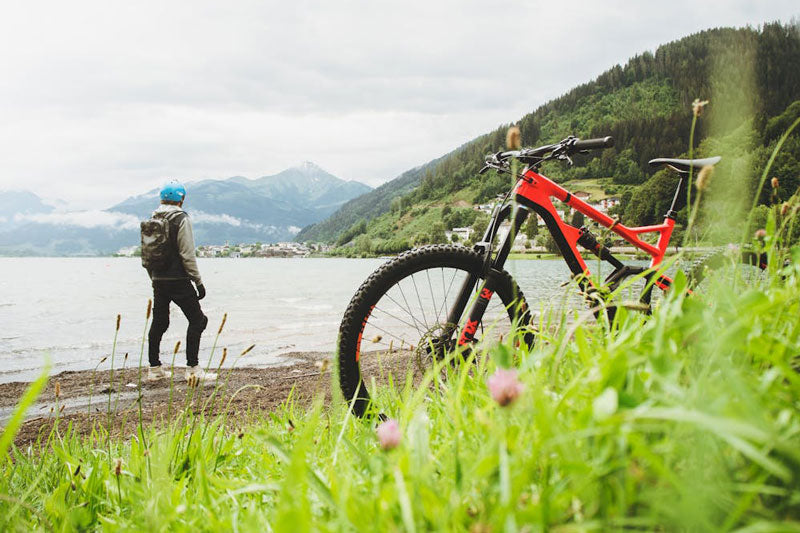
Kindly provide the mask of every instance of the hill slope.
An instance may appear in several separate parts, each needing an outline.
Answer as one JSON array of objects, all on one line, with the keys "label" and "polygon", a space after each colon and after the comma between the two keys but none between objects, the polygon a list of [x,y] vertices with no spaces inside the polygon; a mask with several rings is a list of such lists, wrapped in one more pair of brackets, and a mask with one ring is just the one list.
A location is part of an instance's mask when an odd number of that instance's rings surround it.
[{"label": "hill slope", "polygon": [[[695,138],[700,153],[713,149],[731,161],[748,153],[745,175],[737,178],[749,186],[740,195],[752,194],[752,167],[776,139],[765,134],[770,118],[778,116],[800,97],[800,37],[797,25],[774,24],[758,29],[714,29],[695,34],[634,57],[623,66],[616,65],[591,82],[581,85],[518,120],[524,147],[554,142],[571,134],[584,138],[609,135],[615,136],[616,147],[596,155],[577,157],[572,168],[545,166],[545,173],[563,180],[613,178],[609,192],[624,196],[627,203],[623,217],[629,223],[648,223],[663,216],[663,207],[658,203],[642,204],[668,180],[646,165],[651,158],[662,156],[679,156],[687,152],[692,118],[691,103],[696,98],[712,100],[698,125]],[[441,222],[443,214],[435,209],[484,202],[510,187],[507,177],[477,175],[486,154],[503,148],[507,126],[502,126],[427,165],[424,174],[416,173],[417,183],[404,183],[414,191],[401,193],[392,181],[384,186],[396,200],[378,206],[357,198],[347,205],[348,213],[337,212],[329,219],[301,232],[297,238],[332,242],[366,232],[377,248],[390,239],[425,240],[417,231],[435,221]],[[790,161],[785,167],[786,195],[796,188],[797,175]],[[720,166],[719,173],[732,172],[733,167]],[[635,192],[642,188],[638,203]],[[429,217],[423,224],[419,217]],[[716,181],[728,182],[724,176]]]}]

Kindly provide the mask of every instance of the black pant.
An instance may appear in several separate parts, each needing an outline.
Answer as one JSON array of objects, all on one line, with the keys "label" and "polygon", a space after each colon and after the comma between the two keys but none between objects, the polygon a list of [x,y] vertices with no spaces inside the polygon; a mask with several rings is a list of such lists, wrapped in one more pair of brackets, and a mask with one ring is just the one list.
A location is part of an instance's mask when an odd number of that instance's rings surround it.
[{"label": "black pant", "polygon": [[170,302],[175,302],[180,308],[189,322],[186,338],[186,347],[187,366],[198,366],[198,354],[201,335],[208,323],[208,319],[202,312],[197,295],[194,288],[189,280],[154,280],[152,284],[154,292],[153,307],[153,320],[149,334],[149,361],[151,366],[160,366],[159,352],[161,340],[169,325],[169,310]]}]

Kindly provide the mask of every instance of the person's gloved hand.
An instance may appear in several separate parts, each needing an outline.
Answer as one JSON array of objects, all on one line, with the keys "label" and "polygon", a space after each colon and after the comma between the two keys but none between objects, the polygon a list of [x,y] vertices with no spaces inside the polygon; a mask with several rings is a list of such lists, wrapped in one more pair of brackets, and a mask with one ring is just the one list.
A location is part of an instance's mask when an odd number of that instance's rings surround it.
[{"label": "person's gloved hand", "polygon": [[197,290],[197,294],[198,300],[202,300],[206,295],[206,291],[204,285],[200,284],[196,286]]}]

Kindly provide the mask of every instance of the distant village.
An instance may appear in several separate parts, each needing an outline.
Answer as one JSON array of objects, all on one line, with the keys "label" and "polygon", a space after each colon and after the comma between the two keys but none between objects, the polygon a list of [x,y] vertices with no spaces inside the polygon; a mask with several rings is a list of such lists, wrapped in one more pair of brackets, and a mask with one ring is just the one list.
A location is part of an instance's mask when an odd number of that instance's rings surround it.
[{"label": "distant village", "polygon": [[[233,244],[227,243],[219,245],[202,245],[197,247],[197,256],[204,258],[247,258],[254,257],[258,258],[279,257],[307,257],[313,254],[324,254],[334,249],[333,245],[309,243],[285,242],[264,244],[260,243],[243,243]],[[445,230],[445,236],[449,242],[465,242],[470,240],[474,231],[472,227],[456,227]],[[599,211],[606,213],[613,207],[619,205],[621,199],[617,197],[608,197],[589,205]],[[518,234],[512,246],[513,251],[523,251],[527,248],[533,251],[544,249],[540,246],[530,246],[524,234]],[[491,214],[494,208],[503,198],[500,194],[497,200],[489,203],[474,205],[473,209]],[[141,247],[135,246],[121,248],[115,255],[129,257],[138,255]],[[591,195],[585,191],[576,191],[572,196],[588,203]],[[510,229],[510,224],[507,220],[500,228],[499,237],[503,238]],[[538,226],[544,226],[544,221],[538,216]],[[572,208],[570,214],[575,213]]]},{"label": "distant village", "polygon": [[333,248],[328,245],[292,242],[281,242],[271,244],[251,243],[231,244],[198,246],[197,251],[197,256],[214,258],[219,257],[241,258],[248,257],[306,257],[314,253],[323,253]]},{"label": "distant village", "polygon": [[[232,244],[227,243],[220,245],[202,245],[197,247],[196,252],[197,257],[210,258],[283,257],[307,257],[315,253],[324,253],[332,249],[331,245],[290,242],[283,242],[267,244],[257,243],[246,243]],[[121,248],[115,255],[119,256],[130,257],[138,255],[141,251],[139,246]]]}]

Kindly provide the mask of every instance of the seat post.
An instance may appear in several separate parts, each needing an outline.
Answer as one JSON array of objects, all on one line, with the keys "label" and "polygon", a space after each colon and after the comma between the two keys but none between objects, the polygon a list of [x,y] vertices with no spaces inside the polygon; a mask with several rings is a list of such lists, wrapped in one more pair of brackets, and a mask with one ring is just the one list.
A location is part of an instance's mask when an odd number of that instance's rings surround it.
[{"label": "seat post", "polygon": [[666,214],[666,218],[669,218],[675,220],[677,215],[675,209],[678,199],[680,193],[684,182],[685,173],[679,173],[679,181],[671,204],[670,208]]}]

